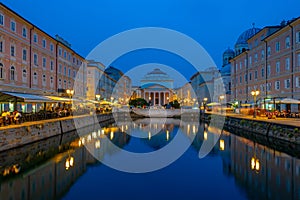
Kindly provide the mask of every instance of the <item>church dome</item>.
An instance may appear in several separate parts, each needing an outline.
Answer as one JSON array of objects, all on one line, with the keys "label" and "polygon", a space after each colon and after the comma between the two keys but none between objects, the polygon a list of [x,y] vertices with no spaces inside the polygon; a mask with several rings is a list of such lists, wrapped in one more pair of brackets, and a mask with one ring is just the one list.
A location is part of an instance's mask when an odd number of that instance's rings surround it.
[{"label": "church dome", "polygon": [[144,79],[149,80],[170,80],[170,77],[164,72],[157,68],[154,69],[154,70],[148,73],[144,76]]},{"label": "church dome", "polygon": [[258,28],[252,27],[254,28],[251,28],[243,32],[238,38],[235,45],[235,51],[236,55],[237,55],[248,49],[248,45],[247,40],[254,36],[257,33],[262,29]]},{"label": "church dome", "polygon": [[236,43],[236,45],[241,44],[247,44],[247,40],[249,39],[261,30],[262,29],[258,28],[252,27],[254,28],[251,28],[243,32],[239,37]]},{"label": "church dome", "polygon": [[226,56],[224,55],[229,56],[234,56],[234,51],[230,48],[228,48],[228,49],[224,51],[223,56]]}]

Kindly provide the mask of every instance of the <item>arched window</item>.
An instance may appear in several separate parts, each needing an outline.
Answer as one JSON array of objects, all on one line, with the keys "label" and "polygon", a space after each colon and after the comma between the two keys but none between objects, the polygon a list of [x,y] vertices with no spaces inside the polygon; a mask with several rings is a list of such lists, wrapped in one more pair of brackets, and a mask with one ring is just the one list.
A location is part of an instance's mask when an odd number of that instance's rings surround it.
[{"label": "arched window", "polygon": [[4,64],[0,63],[0,79],[3,79],[4,77],[4,70],[3,65]]},{"label": "arched window", "polygon": [[63,80],[59,79],[59,88],[62,88],[62,81]]},{"label": "arched window", "polygon": [[34,72],[33,77],[33,84],[37,84],[38,82],[38,76],[36,72]]},{"label": "arched window", "polygon": [[15,79],[15,70],[14,66],[11,66],[10,71],[10,80],[14,81]]},{"label": "arched window", "polygon": [[45,86],[46,86],[46,76],[47,75],[43,74],[42,79],[42,85]]},{"label": "arched window", "polygon": [[53,77],[50,77],[50,87],[53,88],[54,84]]},{"label": "arched window", "polygon": [[26,69],[23,69],[22,74],[22,81],[25,82],[27,81],[27,73]]}]

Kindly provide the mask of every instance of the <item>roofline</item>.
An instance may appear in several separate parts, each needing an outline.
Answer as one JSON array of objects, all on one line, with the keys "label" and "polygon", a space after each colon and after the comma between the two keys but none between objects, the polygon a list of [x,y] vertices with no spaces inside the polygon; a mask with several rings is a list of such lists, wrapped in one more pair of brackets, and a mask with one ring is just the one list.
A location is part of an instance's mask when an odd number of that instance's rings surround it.
[{"label": "roofline", "polygon": [[278,28],[282,27],[279,25],[275,25],[277,26],[266,26],[264,27],[259,31],[248,39],[247,42],[251,39],[262,31],[266,29],[267,28]]},{"label": "roofline", "polygon": [[84,59],[85,61],[85,58],[76,52],[76,51],[62,43],[62,42],[59,41],[55,38],[47,33],[37,26],[32,23],[28,20],[23,17],[19,14],[10,8],[6,6],[6,5],[1,2],[0,1],[0,6],[2,6],[10,12],[12,12],[12,13],[20,18],[32,26],[34,27],[32,28],[36,28],[40,31],[45,34],[52,39],[56,41],[56,42],[61,44],[67,48],[72,51],[80,57]]},{"label": "roofline", "polygon": [[275,31],[271,34],[264,38],[262,41],[264,41],[268,38],[272,36],[280,31],[288,26],[289,26],[294,22],[300,19],[300,15],[299,17],[293,19],[289,21],[288,22],[285,26],[278,26],[282,28],[279,28],[279,29]]}]

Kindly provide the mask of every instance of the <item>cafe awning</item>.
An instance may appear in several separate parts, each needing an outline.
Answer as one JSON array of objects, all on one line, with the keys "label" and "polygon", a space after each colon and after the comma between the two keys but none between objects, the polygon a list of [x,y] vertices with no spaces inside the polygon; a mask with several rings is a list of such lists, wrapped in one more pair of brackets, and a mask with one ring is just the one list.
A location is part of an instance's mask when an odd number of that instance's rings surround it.
[{"label": "cafe awning", "polygon": [[69,102],[72,100],[69,98],[67,98],[55,96],[45,96],[50,99],[54,102]]},{"label": "cafe awning", "polygon": [[34,103],[38,103],[53,102],[52,100],[44,96],[37,95],[31,94],[20,93],[12,92],[0,92],[0,102],[16,102],[14,101],[21,102]]}]

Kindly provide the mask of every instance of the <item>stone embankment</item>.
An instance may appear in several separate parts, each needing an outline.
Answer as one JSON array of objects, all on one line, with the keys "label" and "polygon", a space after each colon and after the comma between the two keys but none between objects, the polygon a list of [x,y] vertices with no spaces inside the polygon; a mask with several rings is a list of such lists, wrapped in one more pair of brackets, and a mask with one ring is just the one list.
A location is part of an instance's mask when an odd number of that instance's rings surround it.
[{"label": "stone embankment", "polygon": [[59,135],[82,128],[90,126],[96,123],[100,123],[109,120],[113,118],[112,114],[103,114],[99,115],[88,115],[69,117],[54,119],[40,121],[28,122],[18,125],[12,125],[5,127],[0,127],[0,151],[2,151],[22,146],[23,145],[31,143],[48,138]]},{"label": "stone embankment", "polygon": [[[230,116],[219,115],[220,118],[224,117],[225,119],[224,128],[229,131],[233,133],[238,133],[242,132],[251,134],[251,135],[255,134],[261,136],[267,137],[269,139],[277,139],[297,144],[300,144],[300,121],[292,121],[292,118],[289,124],[287,119],[285,123],[279,120],[270,120],[270,121],[262,119],[257,119],[244,117],[234,116]],[[212,119],[212,114],[206,114],[201,118],[208,122]]]}]

